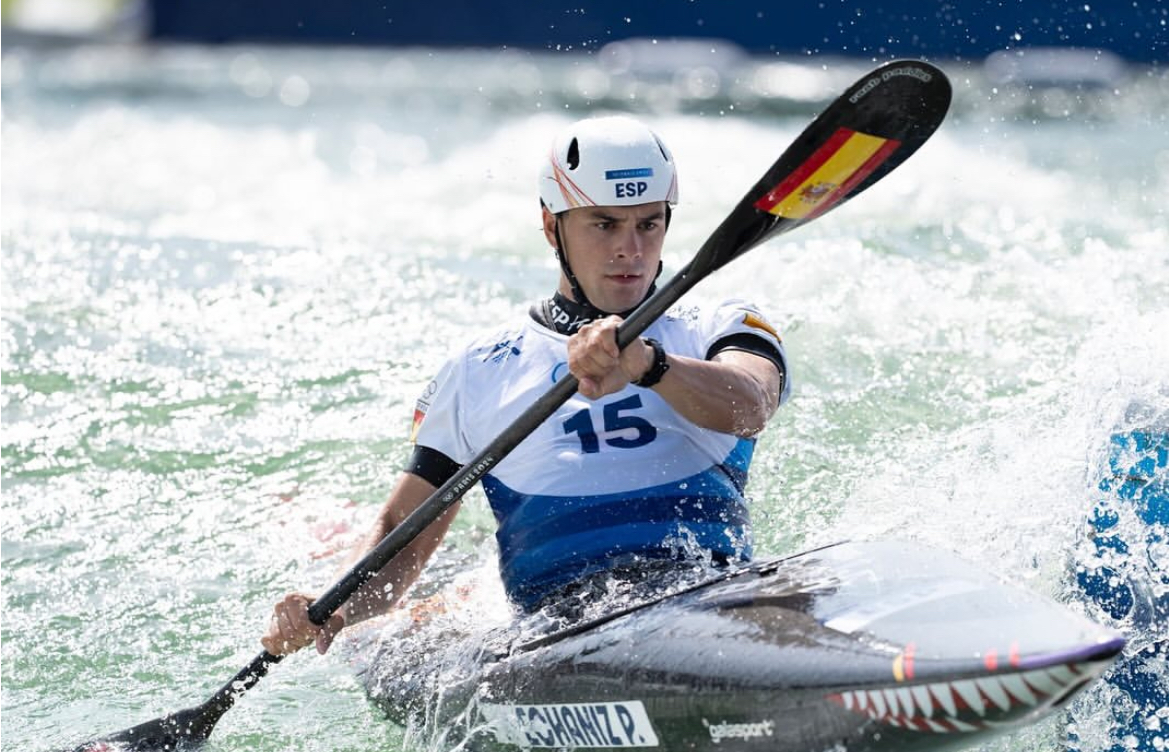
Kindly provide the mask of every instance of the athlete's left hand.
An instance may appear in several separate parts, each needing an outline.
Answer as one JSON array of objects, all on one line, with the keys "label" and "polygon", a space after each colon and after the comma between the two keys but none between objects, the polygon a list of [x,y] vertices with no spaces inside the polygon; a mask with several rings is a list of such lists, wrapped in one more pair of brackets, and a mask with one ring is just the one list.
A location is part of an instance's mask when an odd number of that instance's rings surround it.
[{"label": "athlete's left hand", "polygon": [[620,352],[617,345],[616,332],[623,319],[617,316],[611,316],[583,326],[568,340],[568,368],[579,380],[578,392],[590,399],[595,399],[620,391],[628,384],[641,378],[653,364],[654,350],[639,339]]}]

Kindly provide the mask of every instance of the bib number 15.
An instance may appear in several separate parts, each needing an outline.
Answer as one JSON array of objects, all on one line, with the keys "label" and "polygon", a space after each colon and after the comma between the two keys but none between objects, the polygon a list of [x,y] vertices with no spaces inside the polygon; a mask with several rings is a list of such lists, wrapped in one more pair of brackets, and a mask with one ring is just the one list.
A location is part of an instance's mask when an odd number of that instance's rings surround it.
[{"label": "bib number 15", "polygon": [[[657,428],[645,419],[628,413],[643,407],[640,395],[634,395],[602,406],[604,439],[605,444],[612,447],[625,449],[641,447],[653,441],[657,435]],[[581,443],[582,453],[598,453],[601,449],[601,440],[595,428],[593,416],[589,408],[578,411],[562,424],[565,434],[576,433]]]}]

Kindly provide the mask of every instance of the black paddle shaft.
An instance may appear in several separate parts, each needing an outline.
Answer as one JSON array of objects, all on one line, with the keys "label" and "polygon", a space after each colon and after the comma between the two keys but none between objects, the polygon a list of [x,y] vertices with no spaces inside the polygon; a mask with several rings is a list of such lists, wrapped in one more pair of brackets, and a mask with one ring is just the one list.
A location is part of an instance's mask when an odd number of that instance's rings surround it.
[{"label": "black paddle shaft", "polygon": [[[624,348],[702,279],[763,242],[817,218],[867,189],[912,155],[940,125],[950,105],[951,87],[941,70],[921,61],[896,61],[883,65],[856,82],[799,135],[700,248],[695,257],[623,322],[617,332],[618,345]],[[578,380],[570,374],[561,379],[484,449],[437,490],[309,607],[309,619],[322,626],[339,607],[468,491],[576,392]],[[219,719],[243,693],[255,685],[280,658],[264,650],[205,703],[105,738],[141,752],[171,748],[181,742],[205,740]],[[100,742],[89,742],[76,750],[98,750]]]}]

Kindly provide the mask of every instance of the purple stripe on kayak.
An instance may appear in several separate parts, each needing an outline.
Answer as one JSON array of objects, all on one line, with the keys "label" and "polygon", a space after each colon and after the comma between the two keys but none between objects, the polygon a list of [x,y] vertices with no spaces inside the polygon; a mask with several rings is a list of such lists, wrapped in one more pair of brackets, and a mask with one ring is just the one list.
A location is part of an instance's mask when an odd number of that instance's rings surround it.
[{"label": "purple stripe on kayak", "polygon": [[1083,646],[1063,651],[1019,658],[1018,668],[1026,669],[1043,668],[1062,664],[1106,660],[1113,658],[1124,648],[1126,641],[1122,636],[1115,636],[1093,645]]}]

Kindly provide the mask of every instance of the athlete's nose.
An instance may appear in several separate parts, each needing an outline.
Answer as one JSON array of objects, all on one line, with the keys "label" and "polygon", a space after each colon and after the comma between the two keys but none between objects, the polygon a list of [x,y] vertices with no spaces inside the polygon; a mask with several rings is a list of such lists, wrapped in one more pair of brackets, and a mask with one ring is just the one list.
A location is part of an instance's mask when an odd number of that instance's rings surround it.
[{"label": "athlete's nose", "polygon": [[622,258],[640,256],[643,252],[644,238],[638,233],[636,228],[630,228],[620,234],[616,248],[615,260]]}]

